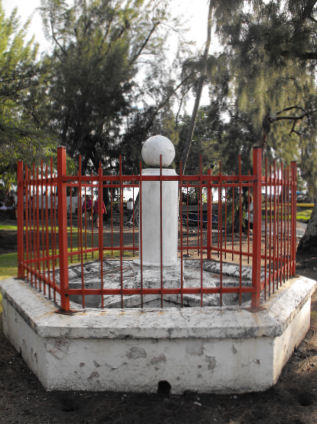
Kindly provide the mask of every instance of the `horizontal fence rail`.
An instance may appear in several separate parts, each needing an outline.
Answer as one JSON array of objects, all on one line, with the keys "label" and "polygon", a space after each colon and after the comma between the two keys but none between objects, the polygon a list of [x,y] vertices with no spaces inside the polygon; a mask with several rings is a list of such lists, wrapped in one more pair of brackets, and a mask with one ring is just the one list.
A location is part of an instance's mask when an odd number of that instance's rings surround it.
[{"label": "horizontal fence rail", "polygon": [[[249,299],[251,308],[256,308],[288,279],[295,275],[296,241],[296,164],[287,167],[262,161],[262,149],[254,148],[252,174],[242,175],[240,158],[238,175],[224,175],[219,164],[219,172],[215,176],[211,170],[194,175],[183,175],[181,165],[179,175],[163,175],[162,170],[158,176],[142,175],[142,164],[138,175],[123,175],[121,157],[118,175],[104,175],[101,166],[97,175],[82,175],[80,159],[77,175],[69,176],[66,172],[66,151],[59,147],[57,168],[53,168],[53,163],[30,169],[18,163],[18,275],[66,311],[91,306],[101,307],[190,306],[204,306],[242,304]],[[160,248],[161,262],[157,269],[146,267],[143,262],[142,212],[143,206],[142,186],[149,181],[156,181],[160,188],[160,218],[156,224],[160,230]],[[162,200],[164,185],[171,181],[178,182],[178,263],[173,269],[163,266],[163,221],[166,217]]]}]

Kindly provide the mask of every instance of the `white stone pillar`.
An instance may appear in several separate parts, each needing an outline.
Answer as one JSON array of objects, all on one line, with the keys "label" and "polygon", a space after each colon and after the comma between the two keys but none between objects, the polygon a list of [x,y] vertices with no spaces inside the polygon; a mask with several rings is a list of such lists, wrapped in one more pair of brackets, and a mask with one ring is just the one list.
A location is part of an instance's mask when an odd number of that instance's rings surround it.
[{"label": "white stone pillar", "polygon": [[[142,243],[143,265],[156,266],[160,266],[161,262],[161,253],[163,266],[172,266],[177,264],[178,224],[178,181],[162,181],[162,212],[160,210],[160,181],[146,181],[142,181],[142,224]],[[143,169],[142,176],[156,176],[158,180],[160,176],[160,157],[162,154],[162,176],[173,176],[177,175],[174,169],[167,169],[174,159],[175,155],[175,150],[173,144],[168,138],[158,135],[149,138],[144,144],[142,150],[142,157],[146,165],[150,167]],[[162,213],[162,251],[161,248],[160,230],[161,226],[161,213]]]}]

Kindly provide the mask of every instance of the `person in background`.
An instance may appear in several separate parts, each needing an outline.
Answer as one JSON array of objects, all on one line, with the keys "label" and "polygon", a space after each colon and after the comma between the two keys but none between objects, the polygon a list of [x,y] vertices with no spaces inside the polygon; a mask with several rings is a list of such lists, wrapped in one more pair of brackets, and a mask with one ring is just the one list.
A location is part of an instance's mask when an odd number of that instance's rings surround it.
[{"label": "person in background", "polygon": [[134,199],[130,198],[129,199],[127,202],[127,209],[129,214],[131,214],[132,213],[134,204],[133,205],[133,200]]},{"label": "person in background", "polygon": [[248,200],[248,208],[246,213],[245,224],[245,230],[246,232],[248,228],[252,230],[253,228],[253,199],[251,194],[250,193]]},{"label": "person in background", "polygon": [[[96,226],[98,229],[99,225],[99,203],[98,199],[94,202],[93,217],[93,222],[96,223]],[[103,218],[103,215],[107,214],[107,210],[105,205],[103,201],[102,203],[102,211],[101,209],[102,216]]]},{"label": "person in background", "polygon": [[90,195],[87,195],[85,201],[83,203],[82,208],[82,212],[84,215],[85,211],[88,215],[89,214],[91,213],[92,205],[92,200]]}]

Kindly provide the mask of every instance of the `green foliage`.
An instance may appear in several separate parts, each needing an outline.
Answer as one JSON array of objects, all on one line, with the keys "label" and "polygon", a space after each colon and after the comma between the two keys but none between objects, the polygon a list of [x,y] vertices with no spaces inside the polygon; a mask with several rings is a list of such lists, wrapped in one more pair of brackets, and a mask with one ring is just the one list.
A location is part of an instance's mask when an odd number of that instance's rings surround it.
[{"label": "green foliage", "polygon": [[[212,167],[218,167],[218,162],[220,158],[218,138],[221,130],[221,123],[219,115],[219,108],[217,104],[212,104],[209,106],[200,108],[197,115],[196,126],[186,169],[186,173],[195,173],[199,172],[201,163],[203,172],[207,172],[208,169]],[[188,116],[183,116],[180,121],[178,126],[179,136],[179,141],[177,146],[176,159],[175,161],[178,167],[183,150],[183,146],[186,141],[191,118]]]},{"label": "green foliage", "polygon": [[[145,114],[147,125],[151,126],[154,119],[150,112],[157,112],[157,107],[147,112],[149,108],[135,108],[140,96],[151,95],[155,93],[161,70],[156,64],[159,59],[166,35],[161,29],[169,19],[167,11],[167,1],[159,2],[151,0],[133,1],[111,0],[106,2],[95,0],[70,2],[50,0],[42,0],[42,13],[47,32],[54,44],[54,51],[51,57],[52,75],[49,88],[49,95],[51,99],[50,125],[66,147],[69,154],[73,158],[81,154],[83,158],[83,172],[90,167],[97,171],[100,161],[105,170],[116,167],[118,155],[121,151],[120,145],[122,141],[133,150],[131,137],[124,137],[139,120],[139,116]],[[144,93],[138,85],[136,77],[141,68],[145,76],[151,73],[152,87]],[[147,81],[144,86],[147,90]]]},{"label": "green foliage", "polygon": [[251,166],[251,151],[253,146],[261,145],[270,159],[282,159],[289,163],[293,159],[298,161],[302,175],[312,193],[317,186],[316,171],[316,132],[317,96],[314,69],[315,69],[316,37],[315,3],[308,0],[297,2],[290,0],[284,2],[259,0],[219,1],[212,1],[213,11],[214,27],[224,46],[224,53],[215,57],[210,55],[204,63],[201,55],[184,63],[184,72],[192,72],[194,77],[192,81],[194,90],[197,79],[203,71],[203,65],[207,63],[207,75],[211,100],[211,104],[217,104],[219,111],[219,124],[212,138],[218,140],[220,155],[223,159],[224,169],[232,170],[232,166],[236,166],[238,153],[247,172]]},{"label": "green foliage", "polygon": [[37,119],[34,104],[35,93],[41,82],[42,75],[40,71],[40,66],[36,59],[38,46],[33,39],[25,41],[28,23],[21,27],[17,14],[17,9],[14,10],[9,18],[5,17],[0,0],[0,179],[5,183],[6,189],[10,190],[10,185],[15,182],[16,164],[18,160],[22,159],[29,164],[37,162],[49,152],[53,142],[48,138],[43,140],[43,130]]}]

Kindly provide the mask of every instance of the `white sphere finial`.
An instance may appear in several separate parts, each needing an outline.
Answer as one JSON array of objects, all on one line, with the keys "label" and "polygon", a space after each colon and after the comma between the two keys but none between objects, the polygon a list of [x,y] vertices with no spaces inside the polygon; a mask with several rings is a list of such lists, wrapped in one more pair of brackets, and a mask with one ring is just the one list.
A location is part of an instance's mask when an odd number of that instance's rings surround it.
[{"label": "white sphere finial", "polygon": [[149,138],[144,142],[141,153],[142,157],[144,161],[147,166],[156,167],[160,167],[160,157],[162,154],[162,167],[167,167],[171,165],[175,157],[175,149],[173,144],[168,138],[161,135],[156,135]]}]

